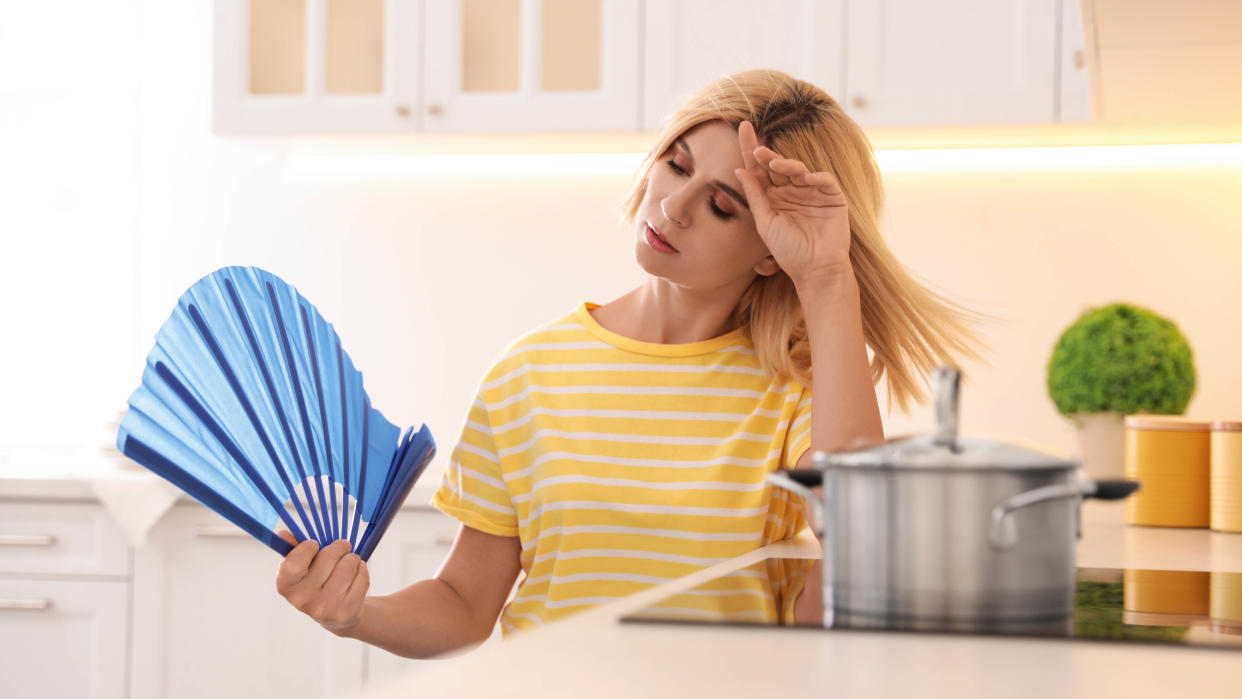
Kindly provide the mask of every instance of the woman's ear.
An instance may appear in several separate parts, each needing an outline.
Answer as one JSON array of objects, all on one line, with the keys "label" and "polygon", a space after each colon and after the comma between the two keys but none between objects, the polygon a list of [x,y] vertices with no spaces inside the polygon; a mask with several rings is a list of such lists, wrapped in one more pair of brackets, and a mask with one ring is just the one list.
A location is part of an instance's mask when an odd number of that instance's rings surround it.
[{"label": "woman's ear", "polygon": [[753,269],[758,275],[767,277],[777,273],[780,269],[773,256],[769,255],[759,262]]}]

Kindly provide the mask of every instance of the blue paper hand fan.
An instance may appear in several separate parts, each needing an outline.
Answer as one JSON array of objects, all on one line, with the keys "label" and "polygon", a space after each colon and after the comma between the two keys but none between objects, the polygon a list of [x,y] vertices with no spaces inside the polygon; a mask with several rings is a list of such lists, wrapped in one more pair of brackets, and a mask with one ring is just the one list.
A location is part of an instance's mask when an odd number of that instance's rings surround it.
[{"label": "blue paper hand fan", "polygon": [[436,452],[428,427],[402,432],[370,404],[360,374],[342,348],[335,330],[295,288],[269,272],[253,267],[225,267],[198,281],[183,294],[172,314],[158,332],[139,386],[129,398],[129,408],[120,424],[117,447],[127,456],[182,489],[282,555],[292,548],[274,532],[281,524],[300,541],[311,537],[325,545],[336,539],[348,539],[357,555],[367,560],[412,486]]}]

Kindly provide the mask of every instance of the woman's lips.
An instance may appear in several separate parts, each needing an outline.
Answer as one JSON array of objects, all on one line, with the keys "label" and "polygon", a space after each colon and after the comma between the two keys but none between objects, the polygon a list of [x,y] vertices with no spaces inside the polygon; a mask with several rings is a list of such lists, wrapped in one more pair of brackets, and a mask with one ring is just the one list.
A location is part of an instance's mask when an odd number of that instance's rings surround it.
[{"label": "woman's lips", "polygon": [[654,249],[661,252],[670,253],[680,252],[674,247],[652,227],[648,224],[646,232],[646,242]]}]

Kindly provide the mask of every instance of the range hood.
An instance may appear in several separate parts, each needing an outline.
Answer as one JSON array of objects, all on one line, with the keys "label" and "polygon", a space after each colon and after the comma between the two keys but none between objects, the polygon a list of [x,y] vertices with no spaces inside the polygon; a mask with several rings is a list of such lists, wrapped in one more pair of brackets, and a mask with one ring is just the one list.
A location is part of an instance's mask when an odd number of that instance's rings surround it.
[{"label": "range hood", "polygon": [[1197,124],[1242,125],[1242,17],[1242,0],[1081,0],[1085,60],[1089,78],[1092,120],[1099,123],[1126,124]]}]

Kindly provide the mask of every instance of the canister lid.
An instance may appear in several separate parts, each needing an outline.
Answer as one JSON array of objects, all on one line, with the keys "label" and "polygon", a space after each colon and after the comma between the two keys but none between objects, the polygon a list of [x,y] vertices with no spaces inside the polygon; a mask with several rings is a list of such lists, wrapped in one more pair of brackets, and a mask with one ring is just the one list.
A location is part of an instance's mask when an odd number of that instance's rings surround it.
[{"label": "canister lid", "polygon": [[1236,432],[1242,432],[1242,420],[1219,420],[1211,423],[1211,428],[1213,431]]},{"label": "canister lid", "polygon": [[1162,431],[1206,432],[1211,430],[1211,421],[1199,420],[1172,415],[1129,415],[1125,417],[1124,424],[1126,429]]}]

